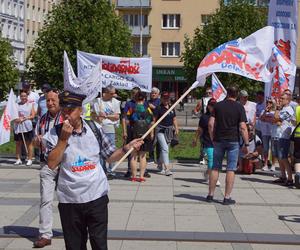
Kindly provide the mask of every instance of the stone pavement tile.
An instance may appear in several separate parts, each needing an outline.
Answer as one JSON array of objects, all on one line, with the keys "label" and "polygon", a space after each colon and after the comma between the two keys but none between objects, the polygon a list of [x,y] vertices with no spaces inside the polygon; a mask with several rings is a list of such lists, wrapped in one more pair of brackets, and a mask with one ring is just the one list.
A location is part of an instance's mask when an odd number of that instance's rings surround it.
[{"label": "stone pavement tile", "polygon": [[39,172],[38,170],[30,169],[15,169],[15,170],[6,175],[1,176],[1,178],[8,179],[12,178],[13,179],[39,179]]},{"label": "stone pavement tile", "polygon": [[235,199],[237,203],[258,203],[265,204],[265,202],[257,193],[254,189],[250,189],[239,188],[235,186],[233,189],[231,197],[232,195],[233,199]]},{"label": "stone pavement tile", "polygon": [[254,250],[284,250],[282,249],[287,250],[299,250],[300,246],[298,245],[274,245],[258,244],[251,244],[251,246],[253,249]]},{"label": "stone pavement tile", "polygon": [[216,210],[214,204],[181,204],[175,203],[175,216],[191,216],[208,215],[214,215],[216,214]]},{"label": "stone pavement tile", "polygon": [[263,188],[272,189],[270,188],[282,189],[282,190],[286,189],[286,187],[272,183],[276,178],[272,177],[274,176],[261,175],[257,174],[253,174],[251,175],[246,175],[240,176],[240,179],[243,181],[248,181],[251,186],[255,188]]},{"label": "stone pavement tile", "polygon": [[136,200],[142,200],[161,201],[173,201],[173,189],[170,185],[170,187],[150,186],[145,186],[141,185],[138,191],[136,198]]},{"label": "stone pavement tile", "polygon": [[300,197],[297,196],[293,193],[289,189],[285,187],[285,189],[281,190],[276,190],[276,191],[268,189],[261,189],[257,190],[258,194],[267,202],[265,203],[278,204],[299,204],[300,206]]},{"label": "stone pavement tile", "polygon": [[154,249],[161,250],[176,250],[176,242],[166,241],[123,241],[122,247],[121,250],[156,250]]},{"label": "stone pavement tile", "polygon": [[[25,238],[17,238],[19,239],[15,239],[4,249],[7,250],[21,250],[32,249],[33,245],[33,241]],[[55,239],[53,240],[51,245],[43,249],[47,250],[57,250],[64,249],[64,240],[62,239]]]},{"label": "stone pavement tile", "polygon": [[241,227],[244,233],[265,233],[286,234],[291,234],[292,232],[283,222],[279,220],[277,215],[270,207],[256,206],[232,206],[231,208],[234,215],[237,221]]},{"label": "stone pavement tile", "polygon": [[175,231],[174,217],[174,213],[173,204],[147,203],[135,203],[132,209],[128,223],[127,230],[143,230],[156,231],[154,230],[161,231]]},{"label": "stone pavement tile", "polygon": [[[55,212],[54,214],[53,212],[53,228],[57,229],[61,229],[62,228],[61,225],[59,213]],[[29,227],[32,227],[39,228],[39,214],[37,214],[35,219],[30,223]]]},{"label": "stone pavement tile", "polygon": [[278,216],[278,218],[288,226],[295,234],[299,234],[300,236],[300,220],[299,207],[272,207]]},{"label": "stone pavement tile", "polygon": [[204,181],[204,179],[202,173],[195,172],[191,173],[181,172],[174,172],[173,175],[173,180],[174,186],[182,186],[186,185],[191,186],[200,186]]},{"label": "stone pavement tile", "polygon": [[109,193],[108,195],[110,200],[134,200],[134,199],[136,195],[136,190],[118,190],[112,189]]},{"label": "stone pavement tile", "polygon": [[200,242],[194,243],[196,242],[177,242],[177,250],[202,250],[200,249],[207,250],[231,250],[233,249],[230,243],[214,243]]},{"label": "stone pavement tile", "polygon": [[32,193],[31,192],[27,193],[20,193],[16,191],[16,192],[5,193],[3,196],[3,197],[8,198],[35,198],[39,199],[40,198],[40,194],[39,191]]},{"label": "stone pavement tile", "polygon": [[132,203],[123,203],[119,202],[115,203],[110,202],[108,206],[108,213],[109,211],[108,220],[108,229],[110,230],[114,229],[115,230],[125,230],[126,228],[130,213],[132,205]]},{"label": "stone pavement tile", "polygon": [[15,220],[22,216],[30,207],[31,206],[20,206],[7,205],[3,206],[0,206],[0,227],[8,226],[12,224]]}]

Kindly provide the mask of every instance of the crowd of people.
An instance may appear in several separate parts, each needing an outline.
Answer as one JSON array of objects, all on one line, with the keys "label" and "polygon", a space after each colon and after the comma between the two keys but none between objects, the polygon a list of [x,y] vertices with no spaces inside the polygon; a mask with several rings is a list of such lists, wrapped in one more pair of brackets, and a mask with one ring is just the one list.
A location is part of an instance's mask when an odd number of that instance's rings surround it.
[{"label": "crowd of people", "polygon": [[[34,247],[41,248],[51,244],[52,232],[52,204],[56,186],[61,220],[65,238],[66,249],[85,249],[88,234],[93,249],[107,249],[107,229],[108,179],[115,178],[114,163],[121,158],[133,147],[133,151],[128,157],[128,170],[123,176],[133,182],[144,182],[151,176],[147,170],[147,164],[155,160],[159,173],[166,176],[172,176],[172,167],[169,157],[169,146],[176,143],[179,133],[175,110],[168,112],[171,106],[170,96],[169,92],[162,92],[157,88],[152,88],[149,99],[137,86],[131,90],[131,98],[123,107],[117,97],[116,90],[112,85],[105,88],[93,102],[82,105],[85,96],[65,91],[61,93],[47,84],[42,85],[43,96],[39,96],[32,91],[30,84],[25,83],[19,97],[18,104],[19,117],[14,122],[14,138],[16,142],[16,165],[22,164],[22,145],[25,146],[27,157],[26,165],[31,166],[35,148],[39,148],[41,195],[39,237],[34,243]],[[218,103],[212,96],[212,88],[207,88],[205,96],[197,104],[194,113],[201,113],[197,130],[191,146],[196,146],[199,138],[201,142],[200,163],[204,164],[207,160],[207,171],[203,174],[209,187],[206,202],[214,202],[215,187],[220,185],[218,171],[222,170],[225,153],[227,158],[224,206],[236,203],[231,197],[236,172],[250,174],[260,167],[264,171],[275,171],[275,163],[279,162],[280,176],[273,182],[300,188],[300,98],[296,97],[296,102],[292,100],[291,90],[285,90],[279,98],[267,97],[260,90],[256,95],[256,102],[250,101],[246,90],[239,91],[236,86],[228,86],[226,99]],[[116,149],[116,131],[120,125],[122,129],[122,148]],[[140,139],[158,119],[165,116],[144,140]]]}]

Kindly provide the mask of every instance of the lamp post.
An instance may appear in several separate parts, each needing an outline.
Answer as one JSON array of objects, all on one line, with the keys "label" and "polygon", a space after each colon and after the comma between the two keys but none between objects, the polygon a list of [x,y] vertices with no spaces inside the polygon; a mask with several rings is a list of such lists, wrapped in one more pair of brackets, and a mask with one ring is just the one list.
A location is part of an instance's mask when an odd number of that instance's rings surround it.
[{"label": "lamp post", "polygon": [[143,39],[143,31],[142,16],[142,0],[140,0],[140,55],[142,58],[143,54],[143,50],[142,52],[143,47],[143,43],[142,45]]}]

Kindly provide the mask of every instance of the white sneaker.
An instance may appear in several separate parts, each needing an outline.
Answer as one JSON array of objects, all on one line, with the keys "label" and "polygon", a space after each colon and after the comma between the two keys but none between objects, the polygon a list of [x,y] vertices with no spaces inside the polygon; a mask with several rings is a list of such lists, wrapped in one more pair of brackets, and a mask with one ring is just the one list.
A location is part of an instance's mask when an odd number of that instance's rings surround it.
[{"label": "white sneaker", "polygon": [[17,159],[17,161],[13,164],[16,165],[21,165],[22,163],[23,162],[19,159]]},{"label": "white sneaker", "polygon": [[32,160],[28,160],[26,164],[26,166],[31,166],[32,164]]},{"label": "white sneaker", "polygon": [[166,170],[162,169],[159,173],[160,174],[165,175],[166,174]]},{"label": "white sneaker", "polygon": [[205,159],[201,159],[203,160],[200,160],[199,164],[201,165],[205,165],[206,164]]},{"label": "white sneaker", "polygon": [[219,180],[217,180],[216,186],[219,187],[221,186],[221,184]]},{"label": "white sneaker", "polygon": [[165,173],[166,176],[171,176],[173,173],[172,174],[171,170],[166,170]]},{"label": "white sneaker", "polygon": [[272,165],[270,170],[273,172],[277,171],[276,170],[275,166]]},{"label": "white sneaker", "polygon": [[262,171],[269,171],[269,170],[268,166],[264,166],[262,169]]}]

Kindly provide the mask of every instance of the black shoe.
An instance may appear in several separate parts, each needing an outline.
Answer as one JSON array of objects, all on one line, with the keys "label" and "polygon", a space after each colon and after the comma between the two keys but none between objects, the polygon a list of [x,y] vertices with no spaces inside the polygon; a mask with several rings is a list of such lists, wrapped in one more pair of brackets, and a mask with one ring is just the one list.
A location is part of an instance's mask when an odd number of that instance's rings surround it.
[{"label": "black shoe", "polygon": [[209,195],[208,196],[207,194],[206,201],[210,203],[213,202],[213,196]]},{"label": "black shoe", "polygon": [[287,180],[288,179],[284,178],[281,177],[273,181],[273,183],[283,184],[287,182]]},{"label": "black shoe", "polygon": [[267,165],[269,168],[272,167],[272,164],[268,159],[267,164]]},{"label": "black shoe", "polygon": [[107,173],[107,179],[110,180],[114,179],[115,177],[115,173]]},{"label": "black shoe", "polygon": [[295,176],[295,183],[294,184],[297,189],[300,189],[300,173],[296,173]]},{"label": "black shoe", "polygon": [[293,180],[288,180],[285,182],[285,186],[289,187],[293,187],[294,185],[294,184]]},{"label": "black shoe", "polygon": [[146,178],[150,178],[151,176],[147,170],[144,174],[145,179]]},{"label": "black shoe", "polygon": [[224,198],[223,203],[223,205],[233,205],[237,202],[236,201],[230,198]]},{"label": "black shoe", "polygon": [[131,172],[127,171],[124,175],[125,178],[130,178],[131,176]]}]

